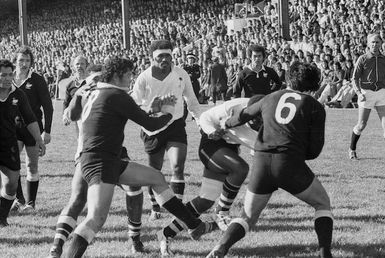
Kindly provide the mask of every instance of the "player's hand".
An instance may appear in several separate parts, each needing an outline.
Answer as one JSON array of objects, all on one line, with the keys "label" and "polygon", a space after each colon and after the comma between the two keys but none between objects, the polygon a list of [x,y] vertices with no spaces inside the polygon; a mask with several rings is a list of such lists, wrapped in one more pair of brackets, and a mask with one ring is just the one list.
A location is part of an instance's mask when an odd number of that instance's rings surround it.
[{"label": "player's hand", "polygon": [[358,93],[358,101],[361,102],[365,101],[366,99],[365,94],[361,93]]},{"label": "player's hand", "polygon": [[46,152],[46,147],[42,139],[41,139],[36,142],[36,146],[38,146],[39,150],[39,156],[44,156]]},{"label": "player's hand", "polygon": [[71,121],[68,116],[68,109],[65,109],[63,113],[62,120],[64,125],[67,126],[71,123]]},{"label": "player's hand", "polygon": [[163,105],[170,105],[175,106],[175,105],[177,101],[177,99],[175,95],[171,94],[168,94],[161,97],[162,106]]},{"label": "player's hand", "polygon": [[49,133],[43,132],[42,136],[43,140],[43,141],[45,145],[50,143],[51,141],[51,137]]},{"label": "player's hand", "polygon": [[155,96],[152,100],[150,104],[150,108],[149,113],[151,114],[160,112],[162,101],[160,97],[161,96]]},{"label": "player's hand", "polygon": [[208,133],[208,138],[214,140],[218,140],[222,138],[222,136],[226,134],[226,130],[225,130],[221,128],[218,129],[213,132],[209,134]]}]

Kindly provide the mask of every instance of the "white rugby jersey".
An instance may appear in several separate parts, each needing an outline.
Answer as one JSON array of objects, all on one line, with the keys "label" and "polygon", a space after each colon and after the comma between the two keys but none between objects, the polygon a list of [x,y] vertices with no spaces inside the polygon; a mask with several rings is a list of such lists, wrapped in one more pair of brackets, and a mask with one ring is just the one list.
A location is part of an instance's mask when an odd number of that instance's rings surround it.
[{"label": "white rugby jersey", "polygon": [[[232,115],[238,114],[242,109],[246,107],[249,100],[249,98],[237,98],[225,102],[220,105],[214,107],[202,113],[200,117],[199,123],[201,128],[206,134],[210,134],[214,132],[220,128],[220,124],[222,120],[225,120]],[[254,130],[246,123],[246,124],[239,126],[233,128],[227,129],[227,133],[222,137],[225,141],[231,144],[240,144],[253,150],[254,146],[257,136],[258,132]]]},{"label": "white rugby jersey", "polygon": [[195,121],[198,121],[199,115],[199,103],[194,93],[190,78],[186,71],[179,67],[172,65],[172,69],[169,75],[162,81],[157,79],[152,76],[152,71],[151,66],[139,75],[135,82],[131,96],[135,101],[143,110],[148,111],[150,107],[151,102],[154,97],[172,94],[176,96],[177,100],[173,117],[167,125],[161,129],[151,132],[146,130],[142,127],[147,135],[154,135],[166,129],[174,121],[183,117],[184,108],[183,105],[183,100],[186,101],[188,110],[195,119]]}]

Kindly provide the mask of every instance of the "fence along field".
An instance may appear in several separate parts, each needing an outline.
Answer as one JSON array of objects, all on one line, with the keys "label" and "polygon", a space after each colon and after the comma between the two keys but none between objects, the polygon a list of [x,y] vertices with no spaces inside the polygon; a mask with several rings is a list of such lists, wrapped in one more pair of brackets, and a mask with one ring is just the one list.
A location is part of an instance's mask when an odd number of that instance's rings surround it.
[{"label": "fence along field", "polygon": [[[331,197],[334,216],[333,254],[337,257],[385,257],[385,142],[382,136],[382,130],[377,115],[373,113],[358,145],[359,162],[348,161],[347,154],[351,130],[356,121],[357,110],[327,109],[326,142],[323,152],[317,160],[308,163],[324,184]],[[69,198],[71,179],[74,167],[73,158],[76,148],[76,137],[73,125],[67,127],[61,126],[61,102],[56,102],[51,144],[47,147],[47,154],[40,163],[41,179],[37,202],[37,211],[33,213],[12,214],[9,220],[11,226],[0,230],[0,257],[43,257],[47,256],[53,237],[57,217]],[[262,213],[260,221],[248,235],[231,250],[228,257],[316,257],[317,239],[313,229],[313,221],[314,211],[304,204],[282,191],[277,191],[271,200],[266,210]],[[86,253],[86,257],[134,257],[130,254],[124,193],[117,188],[108,219],[104,227]],[[189,140],[188,157],[185,170],[187,184],[185,200],[191,200],[199,191],[202,168],[197,153],[200,137],[196,124],[188,117],[187,128]],[[175,252],[175,257],[204,257],[216,243],[222,233],[217,231],[203,237],[200,241],[191,241],[187,234],[181,234],[172,242],[171,247]],[[155,223],[148,221],[150,204],[146,192],[143,219],[142,239],[148,252],[142,256],[135,255],[135,257],[156,257],[160,256],[155,234],[163,226],[170,221],[170,216],[164,212],[162,219]],[[139,135],[139,127],[129,121],[126,127],[126,135],[125,144],[132,159],[146,165],[147,161]],[[231,210],[232,215],[240,215],[245,189],[245,184]],[[248,161],[252,160],[248,150],[242,148],[242,156]],[[169,173],[168,161],[163,168],[167,177]],[[211,219],[211,214],[204,214],[205,219]],[[22,179],[26,180],[24,171]]]}]

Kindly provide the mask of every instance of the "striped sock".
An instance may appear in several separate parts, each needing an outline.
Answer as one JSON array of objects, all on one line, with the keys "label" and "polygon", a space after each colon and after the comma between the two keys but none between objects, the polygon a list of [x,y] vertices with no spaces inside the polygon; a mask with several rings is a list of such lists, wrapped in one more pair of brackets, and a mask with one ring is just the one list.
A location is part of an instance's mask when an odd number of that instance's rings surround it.
[{"label": "striped sock", "polygon": [[170,181],[170,187],[173,191],[175,195],[178,199],[183,200],[184,191],[185,187],[185,182],[184,180],[172,179]]},{"label": "striped sock", "polygon": [[223,187],[222,192],[220,196],[219,203],[218,201],[217,213],[227,213],[229,210],[234,200],[238,193],[241,186],[236,186],[229,183],[227,178],[223,184]]},{"label": "striped sock", "polygon": [[60,215],[56,225],[56,231],[53,243],[53,245],[62,248],[65,242],[68,238],[71,233],[76,226],[76,220],[73,218],[69,216],[64,215]]},{"label": "striped sock", "polygon": [[129,219],[128,220],[128,234],[130,238],[133,238],[139,236],[141,231],[141,227],[142,223],[140,222],[134,222]]},{"label": "striped sock", "polygon": [[155,196],[151,187],[149,187],[148,190],[148,192],[150,196],[150,201],[152,205],[152,210],[157,211],[159,212],[160,210],[160,206],[157,202],[155,198]]}]

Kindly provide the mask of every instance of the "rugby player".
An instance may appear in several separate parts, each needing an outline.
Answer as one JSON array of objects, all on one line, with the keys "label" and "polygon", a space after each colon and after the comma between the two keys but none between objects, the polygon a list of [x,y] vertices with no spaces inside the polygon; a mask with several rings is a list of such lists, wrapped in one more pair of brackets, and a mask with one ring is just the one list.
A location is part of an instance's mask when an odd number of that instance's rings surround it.
[{"label": "rugby player", "polygon": [[20,156],[17,139],[16,127],[21,127],[23,121],[26,128],[33,138],[38,151],[37,155],[43,156],[45,153],[45,145],[41,137],[38,123],[29,103],[25,93],[13,85],[12,81],[14,77],[14,66],[9,60],[0,60],[0,171],[1,179],[0,208],[0,227],[8,226],[7,218],[11,207],[16,197],[16,190],[20,173]]},{"label": "rugby player", "polygon": [[[25,46],[23,46],[16,50],[14,60],[16,66],[14,80],[14,85],[24,91],[28,98],[28,100],[36,118],[45,144],[49,144],[51,140],[51,129],[53,113],[53,106],[47,84],[43,77],[31,69],[34,63],[34,57],[30,48]],[[19,150],[21,152],[25,145],[26,155],[26,168],[27,172],[26,181],[26,186],[27,192],[25,202],[24,199],[20,178],[18,183],[17,196],[12,209],[22,211],[20,210],[30,211],[35,209],[36,196],[38,191],[39,181],[39,173],[38,168],[39,154],[40,150],[36,144],[35,139],[26,127],[22,125],[17,131]],[[43,124],[43,115],[41,109],[42,107],[44,114],[44,127]]]},{"label": "rugby player", "polygon": [[357,61],[353,73],[353,87],[358,97],[358,120],[352,131],[351,140],[349,151],[349,158],[352,160],[357,160],[356,146],[362,132],[365,128],[372,109],[376,109],[377,112],[380,119],[383,130],[383,136],[385,139],[385,73],[383,72],[385,68],[385,56],[380,51],[383,41],[380,35],[376,33],[369,34],[367,38],[368,52],[360,56]]},{"label": "rugby player", "polygon": [[260,130],[256,141],[250,180],[245,197],[242,216],[233,220],[222,238],[207,257],[212,258],[224,257],[232,246],[246,235],[250,227],[255,225],[262,211],[266,206],[273,192],[280,187],[315,208],[315,220],[314,224],[319,243],[319,253],[322,258],[332,258],[331,248],[333,221],[329,197],[323,186],[308,166],[305,161],[317,158],[323,148],[324,140],[326,112],[318,101],[306,93],[319,89],[320,74],[317,68],[309,64],[294,62],[289,70],[288,89],[279,91],[266,96],[260,101],[244,109],[236,116],[230,117],[225,123],[226,128],[231,128],[243,124],[259,115],[262,116],[263,126]]},{"label": "rugby player", "polygon": [[[129,119],[151,131],[161,128],[171,120],[174,107],[174,99],[170,98],[160,105],[152,101],[149,109],[156,113],[160,111],[165,114],[155,117],[150,117],[146,112],[139,108],[131,97],[125,92],[130,83],[134,64],[129,60],[116,57],[112,57],[106,61],[101,81],[91,93],[83,107],[81,117],[83,133],[83,144],[80,159],[80,164],[83,177],[88,184],[87,202],[88,208],[86,219],[80,224],[75,229],[65,257],[81,257],[97,233],[102,227],[107,217],[114,191],[115,185],[120,184],[135,186],[151,185],[154,190],[155,197],[162,206],[186,224],[189,229],[190,236],[196,240],[210,230],[210,225],[194,217],[178,198],[176,198],[172,191],[168,186],[163,175],[154,169],[134,162],[122,161],[120,156],[124,137],[124,126]],[[70,110],[71,120],[77,120],[72,116]]]},{"label": "rugby player", "polygon": [[[221,123],[233,114],[237,113],[242,109],[260,100],[265,95],[256,95],[251,98],[239,98],[227,101],[202,113],[200,117],[201,134],[202,134],[199,150],[199,156],[204,166],[202,183],[199,195],[195,198],[186,204],[187,208],[197,217],[211,208],[219,196],[219,201],[216,209],[217,223],[220,229],[225,231],[230,221],[229,212],[231,206],[238,193],[241,186],[247,176],[249,169],[249,165],[239,156],[239,147],[242,145],[253,150],[257,135],[257,131],[261,124],[260,120],[254,119],[252,125],[247,124],[226,130],[221,128]],[[160,249],[163,256],[172,254],[169,247],[169,240],[175,236],[184,229],[183,223],[175,218],[169,225],[158,232],[158,237],[160,241]]]},{"label": "rugby player", "polygon": [[[185,188],[184,173],[184,168],[187,152],[187,136],[185,128],[186,124],[183,118],[183,102],[186,102],[188,110],[196,122],[199,118],[199,104],[193,90],[190,77],[185,70],[172,64],[172,46],[170,41],[166,40],[156,40],[151,43],[149,52],[152,57],[152,65],[138,76],[133,87],[132,97],[142,109],[147,110],[152,99],[156,96],[162,96],[168,94],[176,95],[177,101],[175,107],[175,113],[172,119],[164,126],[158,130],[151,132],[142,127],[141,136],[144,143],[145,149],[148,155],[149,165],[157,170],[161,170],[163,165],[165,152],[167,153],[173,175],[170,181],[170,186],[178,198],[182,200]],[[160,208],[155,199],[150,187],[149,191],[152,204],[152,209],[150,219],[156,219],[160,218]]]}]

